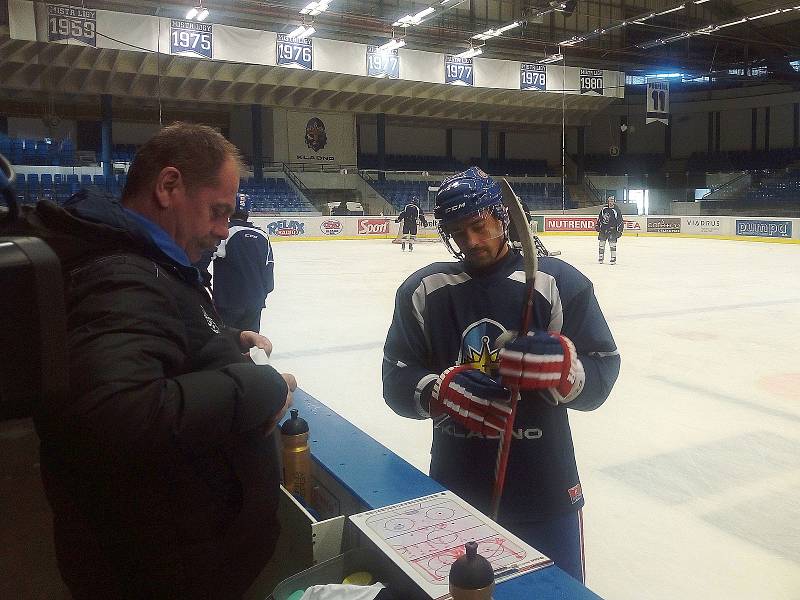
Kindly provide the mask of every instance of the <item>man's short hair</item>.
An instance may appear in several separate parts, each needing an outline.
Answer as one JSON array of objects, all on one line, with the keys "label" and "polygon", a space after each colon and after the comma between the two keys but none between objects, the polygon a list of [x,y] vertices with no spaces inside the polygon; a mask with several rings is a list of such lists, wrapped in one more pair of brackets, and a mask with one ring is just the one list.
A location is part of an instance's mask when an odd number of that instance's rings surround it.
[{"label": "man's short hair", "polygon": [[170,166],[179,170],[187,187],[191,191],[204,187],[211,187],[218,184],[218,177],[221,166],[228,159],[234,160],[238,167],[242,168],[242,159],[238,148],[230,142],[217,130],[209,126],[183,122],[176,122],[163,129],[139,148],[128,171],[126,184],[122,195],[123,201],[147,193],[161,171]]}]

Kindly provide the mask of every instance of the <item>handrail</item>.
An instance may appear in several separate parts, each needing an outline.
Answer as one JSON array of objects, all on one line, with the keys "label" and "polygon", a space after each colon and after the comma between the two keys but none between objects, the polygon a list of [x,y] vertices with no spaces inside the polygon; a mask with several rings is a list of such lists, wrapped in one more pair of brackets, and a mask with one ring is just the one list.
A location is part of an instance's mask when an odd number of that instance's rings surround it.
[{"label": "handrail", "polygon": [[309,193],[310,191],[308,187],[300,180],[287,163],[282,163],[282,169],[284,173],[287,177],[303,194],[306,198],[310,199]]},{"label": "handrail", "polygon": [[604,203],[605,200],[602,198],[598,189],[586,174],[584,177],[584,189],[587,190],[592,199],[597,203],[600,204]]},{"label": "handrail", "polygon": [[713,188],[708,192],[701,197],[701,200],[705,200],[711,196],[721,191],[726,189],[739,182],[743,179],[748,177],[751,175],[747,172],[741,172],[738,176],[731,179],[727,181],[723,184],[717,187]]}]

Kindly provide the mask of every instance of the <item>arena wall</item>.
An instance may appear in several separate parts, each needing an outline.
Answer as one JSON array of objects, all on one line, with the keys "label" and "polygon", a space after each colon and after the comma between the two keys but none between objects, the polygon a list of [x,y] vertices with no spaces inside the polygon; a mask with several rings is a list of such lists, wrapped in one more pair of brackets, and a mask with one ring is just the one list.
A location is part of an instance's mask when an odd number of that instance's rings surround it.
[{"label": "arena wall", "polygon": [[[625,216],[625,236],[657,236],[782,243],[800,243],[800,219],[793,219],[714,216],[693,216],[649,215],[649,216]],[[393,239],[397,237],[399,226],[392,217],[376,216],[351,216],[341,217],[307,216],[284,216],[262,217],[255,216],[252,221],[268,233],[273,241],[304,240],[326,240]],[[549,235],[596,235],[594,228],[596,217],[589,215],[575,215],[542,214],[533,216],[536,234]],[[420,227],[418,238],[434,238],[438,236],[434,220],[430,215],[428,227]]]}]

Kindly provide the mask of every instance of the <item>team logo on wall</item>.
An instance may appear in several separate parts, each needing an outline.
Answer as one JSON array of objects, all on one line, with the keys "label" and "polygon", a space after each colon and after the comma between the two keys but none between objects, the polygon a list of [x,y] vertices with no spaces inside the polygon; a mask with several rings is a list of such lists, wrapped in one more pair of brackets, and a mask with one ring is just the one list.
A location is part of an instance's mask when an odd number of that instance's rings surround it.
[{"label": "team logo on wall", "polygon": [[290,237],[304,234],[304,223],[296,220],[282,219],[284,220],[273,221],[266,226],[267,233],[270,235],[274,235],[282,237]]},{"label": "team logo on wall", "polygon": [[317,117],[313,117],[307,122],[305,130],[305,143],[307,147],[318,153],[322,149],[327,145],[327,135],[323,121]]},{"label": "team logo on wall", "polygon": [[55,41],[74,40],[92,47],[96,47],[96,11],[78,7],[48,4],[47,7],[48,41]]},{"label": "team logo on wall", "polygon": [[323,234],[329,236],[333,236],[337,235],[341,233],[343,229],[343,225],[341,221],[333,219],[323,221],[320,225],[320,229]]},{"label": "team logo on wall", "polygon": [[580,76],[580,94],[593,94],[602,96],[604,93],[603,70],[599,69],[594,69],[580,68],[579,78]]}]

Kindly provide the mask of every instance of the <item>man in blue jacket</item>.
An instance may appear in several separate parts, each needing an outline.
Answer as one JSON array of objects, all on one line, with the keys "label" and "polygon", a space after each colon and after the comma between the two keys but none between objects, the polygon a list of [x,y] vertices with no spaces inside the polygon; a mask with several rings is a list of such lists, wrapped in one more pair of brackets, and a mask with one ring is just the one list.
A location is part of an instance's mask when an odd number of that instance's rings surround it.
[{"label": "man in blue jacket", "polygon": [[45,398],[35,420],[41,443],[41,469],[45,490],[54,514],[54,536],[59,569],[75,600],[202,599],[239,599],[271,557],[278,535],[279,465],[272,431],[290,404],[297,381],[267,365],[257,365],[241,354],[253,346],[264,347],[264,336],[224,326],[207,291],[208,278],[192,265],[227,236],[229,216],[234,212],[241,165],[238,150],[212,128],[180,122],[163,129],[139,149],[130,169],[121,202],[99,194],[79,192],[62,207],[41,201],[35,210],[63,267],[68,321],[69,395],[66,401]]},{"label": "man in blue jacket", "polygon": [[215,304],[224,322],[231,327],[259,332],[260,328],[261,314],[267,296],[274,288],[274,263],[273,252],[269,238],[265,232],[248,221],[251,204],[250,198],[245,194],[238,194],[236,210],[231,217],[228,238],[222,241],[213,256],[213,296]]}]

